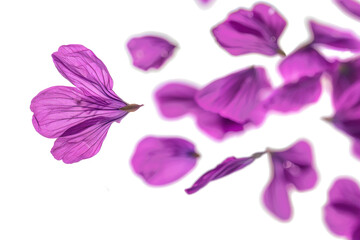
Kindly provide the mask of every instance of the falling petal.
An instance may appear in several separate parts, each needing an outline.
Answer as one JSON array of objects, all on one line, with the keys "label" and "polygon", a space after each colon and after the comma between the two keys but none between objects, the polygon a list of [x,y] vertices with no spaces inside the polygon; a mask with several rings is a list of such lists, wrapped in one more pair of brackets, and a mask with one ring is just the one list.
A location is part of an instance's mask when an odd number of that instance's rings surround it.
[{"label": "falling petal", "polygon": [[355,17],[360,19],[360,4],[358,1],[352,0],[335,0],[335,3],[337,3],[341,9]]}]

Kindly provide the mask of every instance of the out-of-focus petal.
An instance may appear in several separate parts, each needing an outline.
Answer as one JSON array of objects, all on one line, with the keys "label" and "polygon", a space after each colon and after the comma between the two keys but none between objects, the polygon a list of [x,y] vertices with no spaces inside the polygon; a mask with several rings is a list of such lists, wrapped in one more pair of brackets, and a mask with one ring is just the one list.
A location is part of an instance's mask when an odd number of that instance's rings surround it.
[{"label": "out-of-focus petal", "polygon": [[131,162],[133,169],[144,181],[150,185],[164,185],[175,181],[182,177],[186,174],[196,165],[197,159],[199,156],[195,149],[194,145],[188,141],[180,138],[147,137],[139,142],[132,157]]},{"label": "out-of-focus petal", "polygon": [[90,119],[80,124],[69,129],[60,136],[55,142],[51,152],[55,158],[69,164],[77,162],[83,159],[86,159],[91,157],[98,153],[110,127],[112,122],[112,120],[101,117],[97,117],[99,118]]},{"label": "out-of-focus petal", "polygon": [[287,112],[298,111],[310,104],[317,102],[321,94],[321,84],[320,80],[321,74],[318,74],[312,77],[305,77],[301,78],[298,82],[290,82],[275,90],[265,102],[265,107],[270,110],[273,110],[286,113]]},{"label": "out-of-focus petal", "polygon": [[49,138],[55,138],[60,136],[68,129],[89,119],[99,117],[106,117],[115,120],[120,119],[128,113],[118,109],[127,105],[123,102],[119,101],[112,101],[108,99],[95,99],[84,95],[83,92],[74,87],[56,86],[55,87],[51,87],[42,91],[32,100],[30,108],[34,112],[33,119],[33,124],[36,130],[42,135]]},{"label": "out-of-focus petal", "polygon": [[56,67],[61,74],[73,84],[84,92],[85,95],[92,96],[103,97],[117,101],[122,100],[112,91],[113,81],[106,67],[100,59],[99,60],[92,51],[81,45],[64,45],[59,48],[57,52],[53,53],[52,57]]},{"label": "out-of-focus petal", "polygon": [[347,50],[355,52],[360,52],[360,41],[358,37],[348,30],[333,27],[317,23],[314,21],[310,21],[310,26],[312,31],[313,37],[312,44],[320,44],[333,49],[340,50]]},{"label": "out-of-focus petal", "polygon": [[360,141],[358,140],[354,140],[352,144],[352,151],[355,156],[359,158],[360,158]]},{"label": "out-of-focus petal", "polygon": [[360,4],[358,1],[354,0],[335,0],[335,3],[337,3],[339,7],[345,11],[346,12],[350,14],[355,17],[359,18],[360,20]]},{"label": "out-of-focus petal", "polygon": [[334,233],[338,235],[347,237],[349,239],[354,239],[353,236],[356,236],[358,230],[360,226],[360,190],[357,184],[353,180],[345,178],[341,178],[343,179],[339,179],[334,183],[329,192],[329,198],[327,203],[324,209],[325,217],[325,221],[329,229]]},{"label": "out-of-focus petal", "polygon": [[330,66],[330,64],[320,53],[310,46],[306,46],[299,49],[292,53],[288,56],[281,62],[279,66],[279,70],[285,82],[292,82],[297,81],[301,78],[306,76],[310,77],[314,76],[319,73],[326,71]]},{"label": "out-of-focus petal", "polygon": [[286,22],[274,8],[264,4],[258,4],[254,6],[253,10],[240,9],[230,14],[226,20],[213,28],[212,32],[219,45],[231,54],[234,55],[240,55],[248,53],[258,53],[268,55],[275,55],[280,53],[283,54],[282,50],[279,47],[277,42],[286,24]]},{"label": "out-of-focus petal", "polygon": [[144,36],[140,37],[133,38],[128,42],[127,46],[130,53],[133,61],[133,65],[145,71],[150,70],[148,69],[152,68],[158,69],[164,64],[167,59],[171,57],[176,46],[167,40],[161,37],[155,36]]},{"label": "out-of-focus petal", "polygon": [[200,177],[193,185],[193,186],[185,190],[188,194],[192,194],[198,191],[202,188],[204,187],[211,181],[224,177],[245,167],[252,163],[252,162],[256,159],[251,157],[247,158],[241,158],[229,157],[222,162],[213,169],[207,172]]},{"label": "out-of-focus petal", "polygon": [[249,121],[255,124],[261,123],[265,116],[266,112],[263,108],[262,102],[266,91],[270,90],[271,86],[267,77],[264,69],[260,67],[251,67],[244,70],[239,71],[214,81],[199,91],[196,96],[196,100],[200,107],[206,110],[219,114],[224,117],[239,123],[245,123]]}]

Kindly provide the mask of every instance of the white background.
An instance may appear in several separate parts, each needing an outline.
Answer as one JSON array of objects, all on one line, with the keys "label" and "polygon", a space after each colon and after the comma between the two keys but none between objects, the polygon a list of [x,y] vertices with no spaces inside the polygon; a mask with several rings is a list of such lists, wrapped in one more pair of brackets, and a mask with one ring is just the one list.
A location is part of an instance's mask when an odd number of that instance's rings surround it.
[{"label": "white background", "polygon": [[[268,57],[256,54],[232,57],[215,43],[210,33],[211,28],[226,17],[229,12],[241,7],[249,8],[257,1],[251,0],[217,0],[210,8],[202,8],[192,0],[137,0],[97,1],[85,0],[39,1],[35,0],[9,1],[1,0],[0,5],[0,68],[1,78],[0,99],[1,109],[0,214],[0,239],[74,240],[83,239],[154,239],[158,240],[197,239],[245,239],[249,240],[268,239],[338,239],[328,232],[324,224],[322,208],[326,202],[328,189],[335,178],[345,175],[359,177],[360,163],[350,152],[350,139],[319,118],[332,115],[328,85],[324,79],[324,91],[319,102],[296,114],[288,115],[271,114],[262,126],[221,142],[214,141],[199,131],[190,117],[168,122],[160,116],[153,99],[154,90],[170,80],[190,81],[202,86],[215,79],[254,64],[265,66],[275,87],[283,83],[276,69],[280,56]],[[114,80],[114,90],[122,98],[130,103],[146,104],[143,108],[127,116],[120,124],[114,123],[110,129],[100,152],[92,158],[70,165],[54,159],[50,152],[54,140],[43,137],[34,130],[31,121],[32,113],[29,107],[32,98],[43,89],[57,85],[71,85],[57,71],[50,56],[60,45],[77,43],[88,47],[105,63]],[[269,160],[263,157],[244,170],[211,184],[196,194],[189,196],[184,192],[199,176],[229,156],[244,157],[268,147],[281,148],[288,146],[302,138],[310,139],[313,145],[317,168],[320,176],[318,184],[313,190],[301,193],[293,191],[291,195],[294,212],[292,220],[286,223],[278,221],[265,210],[261,201],[262,193],[270,178]],[[196,168],[183,179],[172,185],[155,188],[148,186],[132,172],[129,162],[136,143],[146,135],[181,136],[195,143],[202,156]],[[355,30],[360,34],[360,22],[346,15],[330,0],[275,0],[270,1],[289,22],[280,40],[281,47],[288,53],[310,38],[307,28],[307,21],[309,17]],[[145,32],[165,33],[178,43],[179,48],[162,70],[145,73],[133,67],[125,46],[129,38]],[[342,57],[352,55],[346,52]],[[326,52],[332,55],[338,52]]]}]

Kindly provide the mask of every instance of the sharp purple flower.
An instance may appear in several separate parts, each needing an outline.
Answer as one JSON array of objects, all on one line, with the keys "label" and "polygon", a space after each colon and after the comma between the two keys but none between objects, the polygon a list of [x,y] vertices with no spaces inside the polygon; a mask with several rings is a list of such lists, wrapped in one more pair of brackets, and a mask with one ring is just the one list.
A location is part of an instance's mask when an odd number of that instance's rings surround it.
[{"label": "sharp purple flower", "polygon": [[171,57],[176,47],[174,44],[165,39],[161,37],[155,36],[143,36],[141,37],[132,38],[128,43],[127,46],[130,53],[133,61],[133,65],[145,71],[149,70],[151,68],[159,69],[166,61],[167,59]]},{"label": "sharp purple flower", "polygon": [[131,164],[135,173],[139,175],[144,181],[150,185],[157,185],[155,186],[165,185],[173,182],[184,176],[186,174],[195,166],[199,155],[196,151],[194,145],[188,141],[180,138],[150,137],[146,137],[139,142],[131,160]]},{"label": "sharp purple flower", "polygon": [[198,89],[192,86],[181,83],[169,83],[157,90],[155,96],[159,109],[163,116],[171,119],[181,117],[188,114],[193,115],[196,119],[197,124],[201,130],[202,130],[207,134],[212,137],[219,140],[223,139],[230,132],[238,132],[243,130],[243,125],[223,117],[218,114],[207,111],[201,108],[194,99]]},{"label": "sharp purple flower", "polygon": [[271,85],[266,75],[265,70],[261,67],[252,67],[236,72],[214,81],[199,91],[196,95],[196,101],[202,108],[208,111],[220,114],[221,116],[242,124],[250,122],[259,125],[263,120],[266,114],[266,111],[263,107],[263,101],[267,92],[271,90]]},{"label": "sharp purple flower", "polygon": [[282,16],[272,7],[261,3],[254,6],[252,10],[240,9],[230,14],[226,20],[218,25],[212,30],[213,34],[220,46],[224,48],[226,51],[235,56],[250,53],[258,53],[271,56],[276,54],[285,55],[285,54],[278,45],[278,40],[286,25],[286,22]]},{"label": "sharp purple flower", "polygon": [[317,175],[313,165],[313,158],[310,145],[304,141],[300,141],[284,151],[269,151],[273,168],[273,174],[272,179],[266,188],[263,197],[264,204],[268,210],[281,220],[288,220],[291,216],[291,207],[288,195],[289,186],[293,185],[296,189],[301,191],[313,188],[317,180]]},{"label": "sharp purple flower", "polygon": [[358,1],[352,0],[335,0],[335,3],[342,9],[346,12],[359,19],[360,19],[360,4]]},{"label": "sharp purple flower", "polygon": [[40,92],[31,102],[31,111],[34,113],[32,121],[37,132],[46,137],[51,138],[57,138],[51,152],[56,159],[61,160],[66,163],[73,163],[94,156],[99,150],[110,126],[114,121],[118,122],[130,112],[138,109],[141,105],[133,104],[128,104],[117,96],[112,89],[113,81],[105,65],[95,55],[92,51],[81,45],[69,45],[62,46],[52,55],[55,65],[61,74],[72,83],[76,87],[57,86],[46,89]]},{"label": "sharp purple flower", "polygon": [[328,196],[328,201],[324,209],[324,213],[325,221],[330,231],[339,236],[343,236],[350,240],[356,240],[360,239],[360,191],[359,187],[357,183],[351,179],[346,178],[342,178],[335,181],[330,190]]},{"label": "sharp purple flower", "polygon": [[290,82],[275,90],[265,102],[265,108],[285,113],[290,112],[298,111],[310,104],[318,101],[322,91],[320,77],[321,79],[321,74],[318,74],[312,77],[305,77],[301,78],[296,82]]},{"label": "sharp purple flower", "polygon": [[323,24],[316,23],[315,21],[310,21],[310,26],[312,31],[313,37],[312,45],[323,45],[329,48],[337,50],[346,50],[354,52],[360,52],[360,39],[351,32],[347,30],[342,29],[331,26],[327,26]]},{"label": "sharp purple flower", "polygon": [[330,66],[330,63],[316,50],[312,46],[307,45],[307,46],[301,48],[295,51],[288,56],[284,59],[282,61],[279,66],[279,70],[285,82],[293,82],[298,81],[302,77],[310,77],[314,76],[319,73],[322,73],[328,70]]}]

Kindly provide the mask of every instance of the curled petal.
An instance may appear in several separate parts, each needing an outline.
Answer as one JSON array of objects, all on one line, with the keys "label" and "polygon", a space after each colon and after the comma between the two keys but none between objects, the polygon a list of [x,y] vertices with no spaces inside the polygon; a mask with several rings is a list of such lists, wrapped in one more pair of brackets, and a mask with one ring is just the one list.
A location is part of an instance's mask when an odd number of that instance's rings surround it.
[{"label": "curled petal", "polygon": [[130,53],[133,61],[133,65],[145,71],[150,70],[148,69],[152,68],[158,69],[164,64],[167,59],[171,57],[176,46],[165,39],[160,37],[154,36],[143,36],[141,37],[133,38],[128,42],[127,46]]},{"label": "curled petal", "polygon": [[335,0],[335,4],[336,2],[340,7],[342,9],[346,12],[350,14],[355,17],[359,18],[360,20],[360,3],[358,1],[352,0]]},{"label": "curled petal", "polygon": [[288,56],[281,62],[279,66],[279,70],[285,82],[291,82],[298,81],[302,77],[308,76],[309,77],[315,76],[317,74],[322,73],[330,67],[330,63],[321,55],[313,48],[310,46],[306,46],[299,49],[292,53]]},{"label": "curled petal", "polygon": [[138,143],[134,154],[131,160],[131,164],[135,173],[139,175],[144,181],[150,185],[163,185],[171,183],[182,177],[186,174],[196,165],[197,159],[199,156],[196,152],[193,144],[183,139],[177,138],[169,138],[147,137]]},{"label": "curled petal", "polygon": [[314,21],[310,21],[310,24],[313,35],[313,40],[312,44],[320,44],[333,49],[342,50],[347,50],[355,52],[360,52],[360,41],[358,37],[357,37],[351,32],[347,30],[332,27],[317,23]]},{"label": "curled petal", "polygon": [[292,82],[288,83],[281,87],[275,90],[270,96],[265,103],[266,108],[277,111],[286,113],[287,112],[298,111],[310,104],[317,102],[321,94],[321,84],[320,80],[321,74],[318,74],[313,77],[305,77],[301,78],[298,82]]},{"label": "curled petal", "polygon": [[224,177],[245,167],[252,163],[252,162],[256,159],[251,157],[249,158],[240,158],[230,157],[226,159],[220,164],[213,169],[207,172],[200,177],[193,185],[193,186],[185,190],[188,194],[192,194],[198,191],[202,188],[204,187],[211,181]]},{"label": "curled petal", "polygon": [[269,82],[264,69],[260,67],[251,67],[226,76],[211,83],[199,91],[196,96],[196,100],[200,107],[211,112],[217,113],[226,118],[242,124],[250,121],[256,124],[261,123],[265,116],[266,112],[263,108],[262,102],[264,93],[270,90],[271,86]]}]

